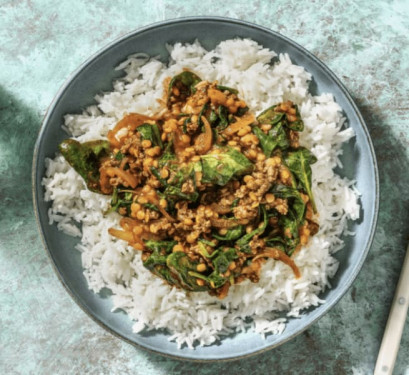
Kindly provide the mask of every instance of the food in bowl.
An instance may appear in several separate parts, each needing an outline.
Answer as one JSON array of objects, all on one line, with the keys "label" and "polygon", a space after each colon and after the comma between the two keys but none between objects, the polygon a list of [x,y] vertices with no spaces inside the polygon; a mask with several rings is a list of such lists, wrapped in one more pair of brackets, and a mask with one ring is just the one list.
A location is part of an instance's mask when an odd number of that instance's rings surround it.
[{"label": "food in bowl", "polygon": [[[337,267],[337,261],[330,254],[342,247],[341,234],[346,230],[347,218],[356,219],[359,213],[357,194],[350,182],[333,173],[342,142],[353,136],[352,130],[343,126],[341,110],[330,94],[312,97],[308,92],[309,74],[282,55],[272,63],[275,54],[252,41],[239,39],[223,42],[213,51],[207,52],[197,43],[170,47],[171,59],[168,66],[143,54],[132,56],[120,66],[128,74],[114,84],[114,91],[97,97],[98,105],[90,108],[82,115],[67,115],[65,125],[73,139],[63,143],[61,149],[66,159],[60,155],[49,161],[45,182],[47,199],[53,200],[50,216],[66,232],[82,236],[81,245],[84,273],[91,288],[96,292],[105,287],[112,289],[114,306],[123,309],[135,320],[134,330],[168,328],[179,345],[208,345],[232,330],[243,330],[251,326],[259,333],[281,333],[285,326],[285,319],[279,312],[286,311],[288,316],[298,316],[301,310],[322,302],[317,295],[327,286]],[[94,174],[82,173],[92,192],[67,161],[75,148],[81,155],[94,155]],[[79,171],[80,162],[70,162]],[[82,223],[81,231],[72,221]],[[163,88],[162,82],[167,79],[169,83]]]},{"label": "food in bowl", "polygon": [[119,221],[122,229],[110,228],[108,233],[126,242],[141,253],[143,265],[170,285],[194,292],[207,291],[221,299],[226,297],[230,287],[247,279],[257,283],[262,264],[269,258],[282,261],[292,268],[296,277],[300,278],[300,272],[291,256],[308,242],[309,236],[318,232],[318,226],[313,217],[316,210],[311,189],[311,164],[317,160],[308,149],[300,147],[298,134],[304,127],[297,106],[290,101],[277,104],[265,110],[256,118],[244,101],[238,97],[236,89],[204,81],[191,71],[184,71],[171,79],[166,92],[167,111],[158,116],[150,117],[135,113],[128,114],[109,131],[106,140],[81,143],[73,139],[64,140],[60,145],[60,151],[69,164],[82,176],[90,190],[112,196],[109,211],[117,211],[123,218]]}]

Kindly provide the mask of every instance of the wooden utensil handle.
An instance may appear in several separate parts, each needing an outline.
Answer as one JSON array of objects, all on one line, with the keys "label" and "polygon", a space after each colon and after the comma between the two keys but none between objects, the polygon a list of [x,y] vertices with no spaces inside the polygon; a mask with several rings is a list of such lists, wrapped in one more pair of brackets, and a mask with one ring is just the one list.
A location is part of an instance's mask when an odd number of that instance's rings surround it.
[{"label": "wooden utensil handle", "polygon": [[397,354],[399,349],[401,337],[406,319],[409,302],[409,246],[408,246],[400,277],[395,294],[382,341],[374,373],[374,375],[392,375],[393,370]]}]

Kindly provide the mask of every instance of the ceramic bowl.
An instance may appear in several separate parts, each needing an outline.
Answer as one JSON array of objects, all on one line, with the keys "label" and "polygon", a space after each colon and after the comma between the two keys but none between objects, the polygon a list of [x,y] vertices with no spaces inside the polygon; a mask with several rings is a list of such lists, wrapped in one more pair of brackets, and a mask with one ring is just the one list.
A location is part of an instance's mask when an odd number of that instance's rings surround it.
[{"label": "ceramic bowl", "polygon": [[[237,20],[214,17],[194,17],[161,22],[137,30],[114,41],[89,59],[74,72],[57,94],[46,115],[35,148],[33,167],[33,192],[35,211],[44,243],[58,276],[68,292],[83,310],[99,324],[112,333],[130,343],[158,353],[178,358],[202,361],[213,360],[225,360],[241,358],[273,348],[295,337],[331,309],[346,292],[360,271],[373,239],[377,216],[379,196],[377,165],[372,144],[362,116],[342,83],[325,65],[309,52],[284,36],[263,27]],[[361,219],[352,226],[355,236],[346,238],[345,248],[335,255],[340,263],[338,272],[332,280],[333,287],[319,296],[327,301],[318,307],[307,310],[300,319],[290,319],[284,332],[280,335],[270,335],[265,339],[253,332],[241,333],[225,338],[214,345],[193,350],[186,348],[178,349],[176,344],[168,341],[168,335],[163,332],[153,332],[137,334],[132,332],[132,322],[125,313],[111,311],[112,303],[108,295],[96,294],[89,290],[82,272],[80,253],[74,250],[77,239],[64,234],[48,223],[47,211],[50,204],[44,201],[44,190],[40,183],[45,171],[45,157],[54,157],[58,145],[66,136],[61,127],[64,114],[79,112],[88,105],[94,104],[94,96],[99,92],[112,90],[112,81],[123,73],[113,69],[131,53],[144,52],[152,56],[159,56],[165,62],[169,56],[164,44],[179,42],[192,42],[197,38],[206,49],[213,49],[220,41],[236,37],[250,38],[278,53],[288,53],[294,63],[302,66],[314,76],[310,88],[313,94],[331,92],[343,110],[349,124],[355,131],[356,137],[345,145],[342,160],[345,168],[339,171],[341,175],[357,181],[356,187],[361,193]]]}]

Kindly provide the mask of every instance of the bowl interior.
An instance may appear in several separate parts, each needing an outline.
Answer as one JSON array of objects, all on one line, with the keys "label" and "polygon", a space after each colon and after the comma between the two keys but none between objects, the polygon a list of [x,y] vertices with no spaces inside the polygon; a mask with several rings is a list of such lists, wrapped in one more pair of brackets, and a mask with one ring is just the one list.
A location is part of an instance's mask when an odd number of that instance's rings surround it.
[{"label": "bowl interior", "polygon": [[[244,22],[222,18],[191,18],[160,23],[139,30],[116,41],[91,58],[78,69],[62,88],[53,102],[45,119],[36,144],[33,167],[34,198],[36,213],[44,241],[60,279],[77,303],[95,320],[113,333],[132,343],[160,353],[181,358],[199,360],[218,360],[242,357],[279,345],[301,332],[333,306],[346,291],[359,272],[371,244],[376,220],[378,203],[378,182],[376,162],[371,142],[363,120],[346,90],[334,75],[311,54],[293,42],[267,29]],[[165,62],[168,58],[165,43],[192,42],[197,38],[206,49],[213,49],[220,41],[237,37],[250,38],[278,53],[288,53],[294,63],[302,66],[313,75],[311,90],[314,94],[330,92],[343,109],[349,125],[355,130],[356,137],[344,146],[344,153],[341,159],[345,167],[339,171],[341,175],[357,181],[357,187],[361,194],[361,220],[350,227],[356,232],[356,236],[347,238],[345,248],[335,255],[340,262],[339,271],[332,280],[333,288],[320,295],[327,303],[308,311],[299,319],[291,319],[282,335],[269,335],[264,341],[257,333],[242,333],[226,338],[216,345],[191,350],[186,348],[178,349],[175,343],[169,342],[164,332],[154,332],[138,334],[132,333],[132,322],[124,312],[111,313],[112,304],[107,293],[95,294],[88,289],[82,270],[80,253],[73,249],[78,240],[64,234],[48,224],[47,211],[50,203],[45,202],[41,180],[45,171],[45,157],[54,157],[59,142],[67,136],[61,129],[64,114],[78,112],[94,102],[93,98],[99,92],[112,90],[112,80],[123,74],[112,69],[129,55],[136,52],[145,52],[152,56],[159,56]]]}]

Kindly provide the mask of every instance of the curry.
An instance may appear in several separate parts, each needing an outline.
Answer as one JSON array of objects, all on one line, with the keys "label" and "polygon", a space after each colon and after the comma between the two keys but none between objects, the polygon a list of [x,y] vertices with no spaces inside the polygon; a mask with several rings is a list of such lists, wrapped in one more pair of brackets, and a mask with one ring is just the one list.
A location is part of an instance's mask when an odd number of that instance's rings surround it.
[{"label": "curry", "polygon": [[159,116],[150,117],[135,113],[128,114],[108,133],[106,140],[81,143],[71,138],[60,143],[60,151],[68,162],[81,176],[91,191],[111,196],[110,211],[121,214],[120,228],[110,228],[109,234],[125,241],[141,254],[144,266],[169,284],[193,292],[206,291],[223,299],[227,295],[230,287],[247,279],[258,282],[262,265],[269,257],[281,261],[291,267],[297,279],[301,276],[292,256],[319,230],[315,219],[317,214],[311,187],[311,165],[317,160],[313,154],[299,144],[299,133],[305,128],[297,106],[289,101],[273,105],[257,116],[250,111],[235,89],[203,80],[193,72],[184,71],[165,82],[164,110]]}]

